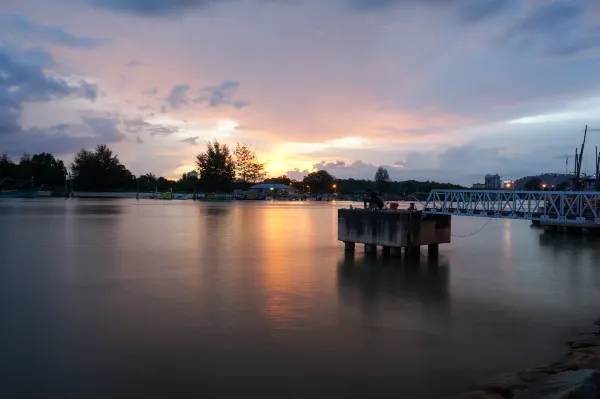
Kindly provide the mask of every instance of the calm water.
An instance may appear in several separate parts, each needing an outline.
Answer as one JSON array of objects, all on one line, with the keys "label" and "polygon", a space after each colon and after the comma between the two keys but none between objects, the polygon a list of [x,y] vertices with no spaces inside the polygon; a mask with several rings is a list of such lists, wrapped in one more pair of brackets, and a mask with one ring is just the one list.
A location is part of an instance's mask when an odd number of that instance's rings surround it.
[{"label": "calm water", "polygon": [[[564,339],[600,315],[600,245],[591,238],[548,234],[521,221],[493,221],[478,234],[441,247],[438,260],[429,260],[425,250],[417,261],[364,257],[358,245],[355,257],[344,255],[343,245],[336,241],[337,204],[242,202],[228,204],[118,200],[41,200],[0,202],[0,394],[3,398],[46,397],[159,397],[182,398],[241,397],[317,398],[322,397],[432,398],[466,389],[478,378],[552,361],[565,352]],[[477,218],[453,218],[453,233],[465,235],[476,230],[487,220]]]}]

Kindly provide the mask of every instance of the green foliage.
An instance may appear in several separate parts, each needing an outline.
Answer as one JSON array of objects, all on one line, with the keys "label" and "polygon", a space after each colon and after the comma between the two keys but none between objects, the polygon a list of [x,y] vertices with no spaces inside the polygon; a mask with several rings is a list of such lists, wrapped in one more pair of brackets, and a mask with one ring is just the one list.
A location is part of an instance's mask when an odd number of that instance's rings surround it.
[{"label": "green foliage", "polygon": [[242,143],[237,143],[233,153],[233,157],[235,165],[235,170],[237,177],[248,183],[256,183],[264,179],[266,175],[264,170],[265,164],[259,162],[253,149],[249,145]]},{"label": "green foliage", "polygon": [[316,194],[321,193],[332,192],[332,187],[336,179],[325,170],[319,170],[319,171],[311,173],[305,177],[304,176],[303,182],[304,186],[310,186],[310,192]]},{"label": "green foliage", "polygon": [[7,155],[0,156],[0,180],[7,177],[21,182],[33,180],[35,186],[43,185],[49,189],[56,188],[61,188],[64,184],[66,168],[62,160],[57,160],[52,154],[46,153],[32,155],[25,154],[21,157],[18,164],[14,163]]},{"label": "green foliage", "polygon": [[263,183],[270,184],[280,184],[287,185],[289,186],[292,181],[287,175],[283,175],[278,177],[265,179]]},{"label": "green foliage", "polygon": [[199,174],[199,185],[203,191],[218,192],[230,192],[233,185],[235,174],[235,164],[229,148],[226,144],[220,144],[216,139],[212,142],[207,142],[206,152],[197,155],[196,164]]},{"label": "green foliage", "polygon": [[377,189],[380,192],[385,192],[389,191],[390,185],[391,180],[388,172],[387,169],[383,168],[384,167],[379,167],[376,172],[375,174],[375,178],[374,178]]},{"label": "green foliage", "polygon": [[76,153],[71,168],[74,178],[74,185],[76,190],[87,191],[109,191],[117,189],[131,189],[135,187],[135,181],[132,174],[125,166],[121,164],[117,156],[105,145],[98,145],[94,151],[83,149]]},{"label": "green foliage", "polygon": [[530,191],[537,191],[541,190],[542,186],[542,181],[540,177],[533,177],[533,178],[526,182],[524,185],[525,190]]}]

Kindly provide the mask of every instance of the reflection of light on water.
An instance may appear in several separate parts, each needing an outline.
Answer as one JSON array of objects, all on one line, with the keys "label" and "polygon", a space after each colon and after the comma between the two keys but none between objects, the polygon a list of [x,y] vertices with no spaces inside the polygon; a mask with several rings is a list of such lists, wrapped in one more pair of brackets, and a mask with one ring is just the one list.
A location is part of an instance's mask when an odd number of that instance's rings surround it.
[{"label": "reflection of light on water", "polygon": [[[265,311],[268,318],[279,332],[288,332],[293,330],[296,322],[307,318],[309,310],[302,298],[309,295],[310,288],[306,285],[310,278],[306,274],[310,272],[310,268],[297,268],[297,264],[306,264],[301,258],[309,255],[306,251],[298,252],[297,247],[305,247],[300,242],[308,240],[312,241],[312,220],[308,209],[299,209],[293,213],[294,217],[290,218],[289,211],[284,208],[271,208],[262,214],[263,219],[259,228],[261,232],[261,248],[264,254],[265,263],[262,268],[264,279],[264,285],[263,289],[266,296]],[[298,239],[293,241],[289,239],[290,234]]]},{"label": "reflection of light on water", "polygon": [[504,220],[504,232],[503,236],[504,240],[504,255],[506,259],[508,264],[514,265],[513,260],[514,262],[514,257],[512,245],[512,225],[510,220]]}]

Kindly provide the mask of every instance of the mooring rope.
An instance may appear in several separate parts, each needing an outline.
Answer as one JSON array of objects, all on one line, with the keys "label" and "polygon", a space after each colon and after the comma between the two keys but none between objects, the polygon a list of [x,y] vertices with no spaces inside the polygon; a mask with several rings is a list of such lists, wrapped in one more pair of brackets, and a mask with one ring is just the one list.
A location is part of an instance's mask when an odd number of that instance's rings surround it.
[{"label": "mooring rope", "polygon": [[489,220],[482,225],[479,229],[474,232],[470,234],[464,235],[451,234],[451,236],[457,237],[460,238],[466,238],[472,236],[476,234],[485,228],[494,218],[490,218]]}]

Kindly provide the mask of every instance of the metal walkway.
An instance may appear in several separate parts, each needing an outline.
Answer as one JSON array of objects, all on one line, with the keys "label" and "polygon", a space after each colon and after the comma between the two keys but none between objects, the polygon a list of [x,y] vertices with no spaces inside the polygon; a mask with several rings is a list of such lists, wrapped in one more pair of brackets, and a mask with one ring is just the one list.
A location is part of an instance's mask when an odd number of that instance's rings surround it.
[{"label": "metal walkway", "polygon": [[596,227],[600,227],[600,192],[568,192],[534,191],[488,190],[432,190],[424,204],[423,214],[439,214],[527,220],[576,226],[590,225]]}]

